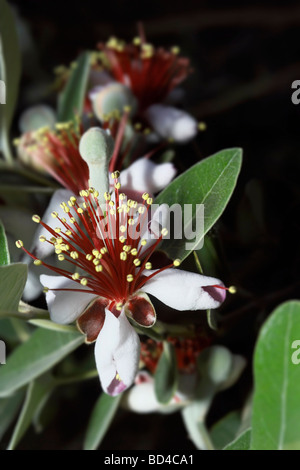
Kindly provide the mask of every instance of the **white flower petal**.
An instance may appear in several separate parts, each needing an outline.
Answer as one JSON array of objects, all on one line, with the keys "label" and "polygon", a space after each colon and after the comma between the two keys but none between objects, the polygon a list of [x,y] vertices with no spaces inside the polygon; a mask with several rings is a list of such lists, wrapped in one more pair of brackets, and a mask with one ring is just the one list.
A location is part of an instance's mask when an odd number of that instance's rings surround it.
[{"label": "white flower petal", "polygon": [[[142,290],[156,297],[168,306],[177,310],[201,310],[217,308],[224,300],[227,292],[223,289],[212,287],[216,285],[223,286],[222,282],[218,279],[177,269],[168,269],[153,277],[143,286]],[[148,276],[155,271],[145,271],[144,274]]]},{"label": "white flower petal", "polygon": [[154,385],[154,381],[150,381],[148,382],[140,383],[131,388],[125,395],[122,403],[125,408],[140,414],[144,414],[156,412],[165,413],[165,414],[174,412],[181,408],[182,404],[176,394],[168,404],[163,404],[158,401],[156,397]]},{"label": "white flower petal", "polygon": [[170,138],[180,143],[184,143],[194,138],[198,131],[198,122],[190,115],[183,111],[173,107],[160,104],[156,104],[149,107],[145,113],[146,117],[153,128],[162,138]]},{"label": "white flower petal", "polygon": [[123,309],[118,319],[106,308],[106,318],[102,329],[97,339],[95,347],[95,355],[96,363],[102,387],[105,392],[113,396],[117,395],[132,385],[137,372],[140,354],[140,342],[137,334],[128,321]]},{"label": "white flower petal", "polygon": [[46,294],[46,299],[52,321],[61,324],[69,324],[76,320],[83,312],[89,303],[97,297],[96,295],[84,292],[87,288],[74,281],[72,281],[61,276],[55,276],[41,275],[40,280],[43,286],[52,289],[79,289],[83,292],[71,292],[63,290],[53,291],[49,290]]},{"label": "white flower petal", "polygon": [[149,226],[145,226],[144,231],[140,238],[147,240],[147,244],[142,247],[141,254],[141,258],[146,252],[146,251],[154,245],[161,234],[161,230],[164,228],[169,227],[170,221],[170,212],[168,204],[162,204],[152,213],[153,206],[151,206],[151,220]]},{"label": "white flower petal", "polygon": [[[57,227],[64,228],[57,218],[52,217],[51,213],[55,211],[59,213],[60,211],[60,206],[61,202],[67,202],[73,194],[71,191],[64,189],[59,190],[55,191],[43,216],[42,221],[54,229]],[[39,239],[40,236],[45,236],[48,240],[51,235],[42,225],[39,225],[36,231],[30,251],[35,254],[39,258],[44,258],[54,252],[54,247],[50,244],[46,242],[42,243]]]},{"label": "white flower petal", "polygon": [[122,186],[122,189],[129,189],[140,192],[149,192],[154,194],[160,191],[168,185],[176,175],[177,171],[172,163],[156,164],[148,159],[144,158],[140,158],[132,164],[125,170],[122,171],[120,175],[120,182]]}]

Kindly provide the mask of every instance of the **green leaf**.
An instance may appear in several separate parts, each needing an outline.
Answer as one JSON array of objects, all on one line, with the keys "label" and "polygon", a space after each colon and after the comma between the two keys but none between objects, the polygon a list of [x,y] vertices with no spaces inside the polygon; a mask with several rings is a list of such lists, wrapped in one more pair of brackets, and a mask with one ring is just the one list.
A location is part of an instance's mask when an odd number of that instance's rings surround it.
[{"label": "green leaf", "polygon": [[251,433],[251,429],[248,429],[242,433],[232,442],[226,446],[223,450],[250,450]]},{"label": "green leaf", "polygon": [[0,369],[0,397],[7,396],[16,390],[29,383],[50,369],[65,357],[84,343],[84,336],[79,333],[65,333],[43,329],[37,329],[27,341],[14,350],[12,354],[8,357],[6,366]]},{"label": "green leaf", "polygon": [[1,287],[0,292],[0,312],[13,312],[18,311],[19,302],[23,293],[26,282],[27,276],[27,265],[20,263],[16,263],[10,265],[4,266],[0,266],[0,283]]},{"label": "green leaf", "polygon": [[3,151],[5,156],[10,163],[12,162],[12,156],[9,141],[9,133],[15,107],[17,101],[19,84],[21,72],[21,58],[14,18],[9,4],[4,0],[0,0],[0,9],[1,13],[0,18],[0,78],[6,85],[6,104],[0,104],[0,147]]},{"label": "green leaf", "polygon": [[252,437],[251,448],[255,450],[300,450],[300,365],[300,301],[289,301],[279,306],[266,321],[260,332],[256,347],[254,358],[254,371],[255,391],[253,401],[252,428]]},{"label": "green leaf", "polygon": [[107,431],[117,411],[120,401],[122,394],[115,397],[110,396],[104,393],[103,393],[97,401],[92,413],[88,426],[85,438],[84,445],[84,450],[96,450],[99,446]]},{"label": "green leaf", "polygon": [[10,397],[0,400],[0,441],[8,428],[13,421],[20,407],[24,394],[23,390],[21,390],[16,393]]},{"label": "green leaf", "polygon": [[[214,155],[199,162],[177,178],[166,188],[162,191],[156,199],[155,203],[160,204],[165,203],[172,207],[173,204],[179,204],[182,209],[182,238],[166,240],[163,241],[160,248],[172,259],[178,258],[182,260],[189,255],[191,251],[198,249],[199,245],[203,240],[204,235],[206,234],[222,214],[234,190],[241,165],[242,157],[242,150],[237,148],[220,151]],[[196,204],[204,204],[204,220],[203,227],[197,227],[197,218],[201,222],[201,213],[200,220],[196,210]],[[192,204],[192,216],[190,220],[184,220],[184,204]],[[191,230],[193,226],[197,230],[194,239],[187,239],[192,236]],[[189,246],[185,247],[188,242]]]},{"label": "green leaf", "polygon": [[66,86],[62,93],[61,93],[58,105],[58,121],[61,122],[74,121],[75,113],[80,114],[82,113],[87,86],[90,68],[90,54],[87,52],[83,52],[79,57],[74,68],[72,70]]},{"label": "green leaf", "polygon": [[7,265],[10,263],[10,259],[7,241],[4,228],[0,220],[0,266]]},{"label": "green leaf", "polygon": [[175,349],[173,345],[168,342],[164,342],[163,351],[160,358],[156,369],[155,376],[155,391],[158,401],[164,404],[168,403],[172,398],[177,388],[178,382],[178,372],[177,368],[176,359]]},{"label": "green leaf", "polygon": [[241,421],[240,412],[234,411],[227,415],[219,421],[211,428],[210,432],[211,438],[213,442],[216,449],[222,449],[232,441],[234,440],[239,428]]},{"label": "green leaf", "polygon": [[46,382],[42,380],[38,380],[30,383],[28,387],[26,396],[21,413],[20,414],[8,447],[8,450],[14,450],[28,429],[38,409],[41,405],[48,397],[52,390],[52,386]]}]

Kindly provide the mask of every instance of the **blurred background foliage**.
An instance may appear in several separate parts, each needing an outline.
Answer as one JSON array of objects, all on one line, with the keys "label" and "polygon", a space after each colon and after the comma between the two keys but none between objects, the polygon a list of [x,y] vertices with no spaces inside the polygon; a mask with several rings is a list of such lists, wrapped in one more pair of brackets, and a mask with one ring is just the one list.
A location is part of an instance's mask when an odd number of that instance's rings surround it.
[{"label": "blurred background foliage", "polygon": [[[218,332],[218,342],[229,347],[232,352],[244,355],[248,361],[247,369],[238,384],[217,396],[208,418],[208,424],[212,424],[227,413],[242,406],[251,388],[253,348],[261,325],[273,309],[284,300],[299,297],[299,225],[300,107],[291,103],[291,83],[300,78],[300,56],[299,43],[300,7],[297,1],[274,2],[258,1],[247,2],[214,0],[152,1],[76,2],[56,2],[32,0],[10,0],[17,16],[22,50],[23,70],[19,101],[13,131],[18,136],[17,118],[28,106],[42,102],[55,106],[56,95],[53,90],[54,68],[61,64],[69,65],[83,49],[94,49],[97,43],[113,35],[129,40],[136,35],[136,21],[143,20],[148,40],[156,45],[180,46],[182,54],[190,57],[194,72],[184,84],[184,107],[199,120],[207,123],[207,130],[200,133],[194,142],[176,149],[176,166],[183,170],[200,159],[225,148],[240,147],[244,149],[243,168],[233,197],[221,220],[208,235],[220,257],[219,265],[202,262],[206,274],[219,274],[227,285],[235,284],[240,291],[225,302]],[[43,419],[50,422],[44,433],[36,434],[31,429],[18,448],[25,449],[80,449],[90,413],[99,394],[98,380],[59,388],[47,406]],[[193,450],[193,445],[188,439],[179,414],[142,416],[120,411],[101,445],[101,449],[147,449],[151,450],[170,449]],[[74,360],[85,361],[86,349],[80,348],[73,356]]]}]

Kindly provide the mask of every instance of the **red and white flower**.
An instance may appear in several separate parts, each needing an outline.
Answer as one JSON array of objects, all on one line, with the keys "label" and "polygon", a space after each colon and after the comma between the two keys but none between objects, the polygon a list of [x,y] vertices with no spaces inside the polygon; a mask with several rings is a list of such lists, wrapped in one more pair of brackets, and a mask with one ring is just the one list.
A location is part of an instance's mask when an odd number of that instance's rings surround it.
[{"label": "red and white flower", "polygon": [[180,270],[173,269],[180,264],[179,260],[159,269],[152,270],[151,256],[167,232],[162,226],[157,231],[161,208],[156,211],[149,225],[148,219],[152,200],[147,193],[143,195],[143,202],[140,206],[136,201],[126,199],[125,193],[120,193],[119,173],[115,172],[112,176],[114,181],[114,202],[108,192],[104,195],[105,202],[104,206],[99,203],[99,194],[93,187],[80,192],[81,202],[72,195],[67,202],[61,202],[59,211],[51,213],[57,224],[54,229],[42,221],[37,215],[32,218],[49,232],[49,238],[42,236],[39,241],[54,248],[59,261],[67,261],[70,265],[70,270],[50,265],[25,249],[20,239],[16,244],[34,259],[34,265],[45,265],[59,276],[41,276],[41,281],[44,286],[51,319],[55,322],[63,324],[71,323],[76,320],[79,328],[86,335],[87,343],[96,341],[95,355],[101,383],[104,390],[111,395],[116,395],[130,386],[133,382],[138,369],[140,346],[138,335],[129,323],[127,317],[137,324],[148,328],[153,326],[156,320],[155,310],[147,294],[152,295],[171,307],[180,310],[200,310],[217,307],[225,300],[226,290],[218,279]]}]

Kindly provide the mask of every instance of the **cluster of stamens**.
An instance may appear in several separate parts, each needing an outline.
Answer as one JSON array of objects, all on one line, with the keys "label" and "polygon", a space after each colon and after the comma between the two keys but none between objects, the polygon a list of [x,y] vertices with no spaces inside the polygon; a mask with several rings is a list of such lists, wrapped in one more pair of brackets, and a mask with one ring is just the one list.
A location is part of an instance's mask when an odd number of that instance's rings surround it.
[{"label": "cluster of stamens", "polygon": [[59,261],[65,261],[69,263],[71,270],[50,265],[38,258],[24,247],[21,240],[16,242],[17,247],[21,248],[34,260],[34,265],[42,265],[76,283],[80,286],[64,290],[79,291],[84,286],[86,292],[101,296],[109,300],[112,306],[120,310],[126,301],[152,277],[166,269],[180,264],[180,260],[175,260],[172,264],[157,270],[145,276],[144,271],[153,269],[150,258],[159,243],[168,232],[164,227],[159,235],[155,236],[155,240],[147,250],[148,238],[142,238],[142,234],[149,234],[149,210],[153,200],[147,193],[143,194],[142,203],[126,198],[125,194],[120,192],[119,172],[115,172],[111,175],[114,182],[114,190],[112,194],[108,192],[104,193],[105,204],[99,204],[99,193],[93,187],[79,192],[80,199],[73,196],[66,202],[62,202],[60,207],[64,213],[62,217],[58,212],[52,212],[52,217],[56,219],[59,223],[56,228],[52,228],[41,220],[37,215],[33,215],[33,221],[43,226],[49,234],[48,238],[44,235],[40,235],[40,242],[51,244]]}]

